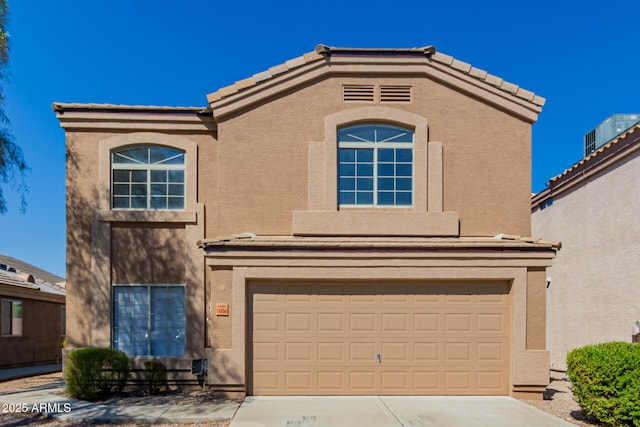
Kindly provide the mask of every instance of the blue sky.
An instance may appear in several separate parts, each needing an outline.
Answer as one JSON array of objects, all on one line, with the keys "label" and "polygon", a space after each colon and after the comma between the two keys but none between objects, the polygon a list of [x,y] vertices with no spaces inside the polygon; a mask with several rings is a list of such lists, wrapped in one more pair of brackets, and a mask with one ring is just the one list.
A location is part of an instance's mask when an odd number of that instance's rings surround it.
[{"label": "blue sky", "polygon": [[547,98],[547,103],[533,129],[533,192],[543,189],[546,182],[581,158],[583,135],[613,113],[640,113],[640,102],[636,52],[640,36],[633,19],[640,11],[640,2],[634,1],[459,1],[329,1],[319,2],[284,1],[116,0],[9,0],[11,19],[9,28],[11,48],[10,79],[4,83],[5,109],[11,121],[11,131],[22,148],[31,170],[26,180],[30,188],[27,211],[20,214],[18,196],[4,185],[10,212],[0,218],[0,253],[20,258],[59,275],[65,276],[65,174],[64,135],[51,109],[52,101],[184,106],[206,106],[206,94],[313,49],[319,43],[343,47],[416,47],[432,44],[439,50]]}]

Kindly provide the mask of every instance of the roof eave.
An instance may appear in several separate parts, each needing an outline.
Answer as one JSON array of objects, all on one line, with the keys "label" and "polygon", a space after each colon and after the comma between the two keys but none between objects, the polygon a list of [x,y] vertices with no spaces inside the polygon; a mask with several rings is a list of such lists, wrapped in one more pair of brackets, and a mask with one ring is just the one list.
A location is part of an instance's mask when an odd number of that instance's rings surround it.
[{"label": "roof eave", "polygon": [[216,127],[211,110],[205,107],[179,107],[127,105],[67,103],[53,103],[52,108],[60,122],[61,127],[67,131],[118,130],[137,131],[155,131],[160,130],[180,132],[216,132]]},{"label": "roof eave", "polygon": [[[545,99],[515,85],[447,55],[436,52],[432,47],[404,49],[376,49],[332,48],[323,46],[316,51],[309,53],[212,93],[206,96],[215,119],[259,103],[264,100],[311,81],[330,75],[356,72],[360,75],[373,74],[424,75],[456,87],[526,120],[532,123],[536,121],[544,103]],[[408,55],[395,55],[399,52]]]}]

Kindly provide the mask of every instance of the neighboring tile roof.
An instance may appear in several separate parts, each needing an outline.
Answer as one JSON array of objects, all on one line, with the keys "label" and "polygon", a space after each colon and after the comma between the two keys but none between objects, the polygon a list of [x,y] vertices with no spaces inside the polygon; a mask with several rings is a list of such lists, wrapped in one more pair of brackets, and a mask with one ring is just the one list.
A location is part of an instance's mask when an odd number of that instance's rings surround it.
[{"label": "neighboring tile roof", "polygon": [[19,273],[26,273],[32,275],[37,280],[39,279],[53,284],[57,283],[64,282],[65,278],[61,277],[23,261],[6,255],[0,254],[0,263],[14,268]]},{"label": "neighboring tile roof", "polygon": [[533,195],[531,202],[532,211],[534,211],[549,200],[574,187],[574,186],[602,170],[609,167],[620,159],[640,149],[640,123],[633,126],[629,129],[600,147],[595,151],[574,164],[565,170],[560,174],[550,179],[546,188],[538,193]]},{"label": "neighboring tile roof", "polygon": [[29,278],[25,277],[27,275],[0,270],[0,285],[8,285],[22,288],[26,288],[40,291],[45,293],[66,296],[66,289],[58,284],[49,283],[39,279],[33,280],[33,277]]},{"label": "neighboring tile roof", "polygon": [[545,98],[538,96],[534,93],[506,81],[499,77],[489,74],[485,71],[474,67],[449,55],[437,52],[433,46],[426,46],[421,48],[391,49],[342,48],[325,46],[321,44],[316,47],[315,51],[307,53],[299,57],[289,60],[282,64],[272,67],[265,71],[255,74],[251,77],[238,81],[231,85],[222,88],[212,93],[207,96],[208,102],[212,103],[263,82],[281,74],[312,62],[319,61],[334,53],[359,54],[387,54],[392,53],[421,54],[433,61],[442,64],[517,97],[541,107],[545,104]]},{"label": "neighboring tile roof", "polygon": [[617,152],[615,148],[622,148],[621,146],[623,142],[631,142],[632,137],[634,142],[640,140],[640,123],[638,123],[613,139],[600,147],[595,151],[574,164],[560,174],[550,179],[550,183],[554,183],[562,179],[578,169],[584,166],[592,163],[596,160],[606,156],[610,153]]},{"label": "neighboring tile roof", "polygon": [[430,238],[400,237],[305,237],[283,236],[257,236],[250,233],[242,233],[237,235],[227,236],[222,236],[212,239],[205,239],[198,242],[199,247],[205,249],[228,246],[240,247],[307,248],[364,249],[386,248],[407,249],[457,249],[461,248],[518,249],[536,248],[557,250],[561,248],[561,243],[529,237],[501,234],[491,237]]}]

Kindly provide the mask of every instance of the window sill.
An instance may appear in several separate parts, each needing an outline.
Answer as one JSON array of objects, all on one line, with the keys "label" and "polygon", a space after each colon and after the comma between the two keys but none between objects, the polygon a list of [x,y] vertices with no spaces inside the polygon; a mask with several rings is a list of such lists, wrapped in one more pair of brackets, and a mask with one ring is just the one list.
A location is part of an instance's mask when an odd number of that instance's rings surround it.
[{"label": "window sill", "polygon": [[339,211],[293,211],[293,235],[321,236],[325,235],[340,236],[440,236],[455,237],[459,236],[459,217],[457,212],[423,212],[386,210],[382,211],[374,210],[365,211],[348,209]]},{"label": "window sill", "polygon": [[96,219],[101,222],[155,222],[178,223],[197,223],[197,214],[195,210],[173,211],[152,211],[102,210],[96,213]]}]

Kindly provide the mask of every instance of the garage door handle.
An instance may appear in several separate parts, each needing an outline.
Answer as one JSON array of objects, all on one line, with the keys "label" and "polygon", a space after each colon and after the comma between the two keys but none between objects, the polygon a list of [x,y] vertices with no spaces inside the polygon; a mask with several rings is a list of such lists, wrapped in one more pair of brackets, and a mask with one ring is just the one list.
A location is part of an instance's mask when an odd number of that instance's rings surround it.
[{"label": "garage door handle", "polygon": [[381,355],[379,352],[377,355],[378,362],[381,363]]}]

